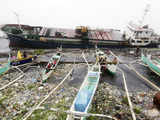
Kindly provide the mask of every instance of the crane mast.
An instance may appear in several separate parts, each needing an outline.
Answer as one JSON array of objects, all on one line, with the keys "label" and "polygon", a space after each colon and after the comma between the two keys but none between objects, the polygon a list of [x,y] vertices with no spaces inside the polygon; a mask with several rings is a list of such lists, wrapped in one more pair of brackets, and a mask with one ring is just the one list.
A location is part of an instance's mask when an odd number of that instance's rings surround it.
[{"label": "crane mast", "polygon": [[144,10],[144,13],[141,20],[139,22],[141,27],[142,27],[144,22],[145,18],[150,10],[151,5],[149,4],[147,4]]}]

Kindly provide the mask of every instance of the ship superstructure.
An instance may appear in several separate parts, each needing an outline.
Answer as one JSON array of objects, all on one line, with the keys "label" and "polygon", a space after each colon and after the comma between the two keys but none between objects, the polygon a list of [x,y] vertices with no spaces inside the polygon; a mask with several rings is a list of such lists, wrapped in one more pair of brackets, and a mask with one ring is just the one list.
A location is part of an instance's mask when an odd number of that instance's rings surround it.
[{"label": "ship superstructure", "polygon": [[147,14],[149,12],[150,6],[148,3],[145,9],[144,13],[142,17],[142,21],[141,19],[138,24],[137,24],[132,21],[129,22],[127,26],[125,33],[124,31],[124,36],[125,40],[128,40],[130,44],[130,45],[135,46],[146,46],[150,44],[151,44],[154,33],[153,29],[149,28],[148,25],[144,25],[144,21]]}]

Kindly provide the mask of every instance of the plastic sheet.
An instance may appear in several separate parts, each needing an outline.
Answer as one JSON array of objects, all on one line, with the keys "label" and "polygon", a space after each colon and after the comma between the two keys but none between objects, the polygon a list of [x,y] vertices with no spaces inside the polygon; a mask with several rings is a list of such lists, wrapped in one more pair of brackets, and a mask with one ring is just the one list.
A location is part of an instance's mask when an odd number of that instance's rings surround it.
[{"label": "plastic sheet", "polygon": [[90,100],[91,94],[92,93],[86,90],[82,90],[82,91],[78,93],[77,98],[75,102],[75,110],[80,112],[84,112]]}]

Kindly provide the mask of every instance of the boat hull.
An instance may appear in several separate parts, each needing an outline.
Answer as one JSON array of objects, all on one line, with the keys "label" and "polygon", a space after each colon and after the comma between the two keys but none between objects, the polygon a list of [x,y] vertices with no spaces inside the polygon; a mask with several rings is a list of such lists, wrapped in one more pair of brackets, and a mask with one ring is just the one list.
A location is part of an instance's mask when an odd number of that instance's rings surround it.
[{"label": "boat hull", "polygon": [[160,68],[158,67],[157,66],[157,65],[153,63],[153,61],[142,54],[141,59],[151,70],[159,76],[160,76]]},{"label": "boat hull", "polygon": [[10,65],[12,66],[16,66],[24,64],[33,62],[37,57],[35,56],[33,57],[32,57],[20,60],[15,61],[11,61]]},{"label": "boat hull", "polygon": [[9,65],[8,64],[5,66],[0,68],[0,75],[4,74],[5,73],[9,70]]},{"label": "boat hull", "polygon": [[[83,113],[87,113],[89,109],[89,107],[91,103],[93,98],[99,82],[100,76],[100,66],[99,64],[97,68],[96,66],[97,72],[93,71],[95,72],[89,70],[87,75],[84,80],[84,81],[81,86],[79,91],[72,105],[71,110],[71,111],[75,112],[74,111]],[[77,116],[68,115],[67,118],[67,120],[74,120],[74,116],[75,117]],[[81,120],[85,120],[85,117],[83,117],[79,116],[79,119]]]},{"label": "boat hull", "polygon": [[53,71],[52,69],[51,72],[50,70],[47,74],[43,74],[43,77],[42,78],[43,82],[47,82],[46,81],[51,75]]},{"label": "boat hull", "polygon": [[8,63],[4,64],[6,65],[1,65],[0,68],[0,75],[1,75],[7,72],[10,68],[10,55],[9,53]]},{"label": "boat hull", "polygon": [[61,58],[61,55],[53,55],[51,59],[49,61],[42,75],[42,82],[46,82],[46,81],[51,75],[54,70],[58,64]]},{"label": "boat hull", "polygon": [[117,70],[117,65],[116,65],[110,64],[112,65],[108,65],[102,66],[102,71],[105,71],[111,75],[115,75]]}]

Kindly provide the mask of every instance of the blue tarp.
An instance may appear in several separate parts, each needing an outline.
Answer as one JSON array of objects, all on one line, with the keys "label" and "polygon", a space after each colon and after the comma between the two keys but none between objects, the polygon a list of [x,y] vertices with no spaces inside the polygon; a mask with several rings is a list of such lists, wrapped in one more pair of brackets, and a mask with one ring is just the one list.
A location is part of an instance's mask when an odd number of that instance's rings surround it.
[{"label": "blue tarp", "polygon": [[98,73],[94,72],[90,72],[89,74],[88,72],[88,77],[87,81],[88,81],[78,93],[76,98],[74,106],[75,110],[81,112],[85,112],[86,108],[88,105],[91,99],[91,97],[94,91],[95,86],[97,82]]},{"label": "blue tarp", "polygon": [[77,98],[75,102],[75,106],[74,106],[76,111],[83,112],[84,112],[89,102],[91,94],[90,92],[86,90],[82,90],[82,91],[78,93]]},{"label": "blue tarp", "polygon": [[94,86],[90,85],[89,86],[85,86],[87,87],[85,88],[79,92],[76,98],[75,105],[76,106],[74,106],[76,111],[84,112],[91,98],[93,92]]}]

